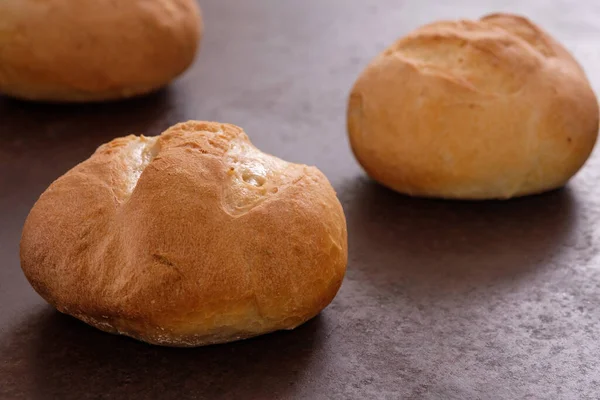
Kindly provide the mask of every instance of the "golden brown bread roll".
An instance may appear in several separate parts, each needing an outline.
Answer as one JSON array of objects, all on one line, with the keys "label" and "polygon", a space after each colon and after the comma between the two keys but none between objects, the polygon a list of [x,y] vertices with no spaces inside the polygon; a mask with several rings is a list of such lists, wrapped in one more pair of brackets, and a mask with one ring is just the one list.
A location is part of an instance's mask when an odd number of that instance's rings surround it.
[{"label": "golden brown bread roll", "polygon": [[119,1],[97,0],[2,0],[0,4],[0,93],[23,99],[60,102],[98,101],[125,98],[146,93],[164,86],[181,73],[192,63],[199,43],[202,27],[200,12],[195,0],[135,0]]},{"label": "golden brown bread roll", "polygon": [[348,128],[351,145],[357,159],[372,178],[401,193],[418,196],[464,199],[500,199],[537,193],[560,187],[580,169],[592,151],[598,133],[598,103],[582,69],[570,54],[546,33],[525,18],[503,14],[493,14],[476,21],[443,21],[424,26],[399,40],[372,61],[355,83],[350,96],[348,112]]},{"label": "golden brown bread roll", "polygon": [[175,346],[193,346],[232,341],[282,329],[292,329],[312,318],[331,302],[342,282],[347,262],[347,235],[344,213],[334,191],[325,176],[316,168],[287,162],[261,152],[252,145],[241,128],[232,125],[206,122],[190,122],[176,125],[157,137],[130,136],[114,140],[102,146],[88,159],[54,182],[41,196],[26,219],[21,242],[21,265],[26,276],[38,293],[60,311],[74,316],[104,331],[127,335],[150,343]]}]

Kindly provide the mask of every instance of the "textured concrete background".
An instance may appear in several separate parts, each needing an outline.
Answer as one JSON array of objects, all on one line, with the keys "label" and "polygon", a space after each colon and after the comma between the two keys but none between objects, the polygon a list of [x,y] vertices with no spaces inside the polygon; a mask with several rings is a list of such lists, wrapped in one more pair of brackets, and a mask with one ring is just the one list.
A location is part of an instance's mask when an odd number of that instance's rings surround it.
[{"label": "textured concrete background", "polygon": [[[493,11],[509,11],[526,14],[565,44],[583,64],[596,90],[600,89],[600,2],[556,0],[370,1],[347,0],[295,1],[257,0],[240,1],[202,0],[207,31],[197,63],[167,90],[139,100],[99,106],[49,106],[26,104],[0,98],[0,399],[166,399],[201,398],[394,399],[600,399],[600,345],[600,266],[597,252],[600,242],[599,160],[597,154],[566,189],[540,196],[505,202],[469,203],[416,200],[397,195],[374,184],[365,177],[349,151],[345,130],[346,96],[354,80],[366,63],[397,37],[426,22],[442,18],[475,17]],[[48,307],[31,289],[19,269],[18,248],[21,226],[33,202],[52,181],[112,137],[133,133],[157,134],[170,125],[188,119],[210,119],[242,125],[259,148],[289,160],[318,166],[330,179],[343,203],[348,221],[350,253],[347,277],[337,298],[319,317],[294,331],[278,333],[238,343],[195,349],[156,348],[125,338],[101,333]]]}]

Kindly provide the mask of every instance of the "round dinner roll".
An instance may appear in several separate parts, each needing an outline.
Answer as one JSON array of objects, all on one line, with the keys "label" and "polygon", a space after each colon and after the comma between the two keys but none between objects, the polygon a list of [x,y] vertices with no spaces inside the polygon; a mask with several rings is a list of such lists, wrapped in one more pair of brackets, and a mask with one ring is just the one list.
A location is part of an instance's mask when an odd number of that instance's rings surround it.
[{"label": "round dinner roll", "polygon": [[592,151],[598,132],[598,103],[583,70],[567,50],[540,28],[525,18],[506,14],[493,14],[477,20],[443,21],[424,26],[400,39],[371,62],[357,80],[351,92],[348,109],[348,129],[351,146],[358,161],[373,179],[401,193],[417,196],[462,199],[502,199],[538,193],[561,187],[580,169]]},{"label": "round dinner roll", "polygon": [[232,341],[284,329],[292,329],[312,318],[331,302],[340,287],[347,265],[347,232],[343,210],[327,178],[316,168],[287,162],[262,152],[253,146],[242,129],[234,125],[194,121],[175,125],[157,137],[131,136],[116,139],[99,147],[93,155],[58,179],[41,195],[26,220],[20,245],[22,269],[35,290],[61,312],[71,315],[101,330],[130,336],[149,343],[173,346],[195,346]]},{"label": "round dinner roll", "polygon": [[20,99],[55,102],[92,102],[126,98],[151,92],[166,85],[187,68],[194,59],[202,31],[202,23],[199,8],[195,0],[129,0],[121,1],[99,0],[1,0],[0,5],[0,93]]}]

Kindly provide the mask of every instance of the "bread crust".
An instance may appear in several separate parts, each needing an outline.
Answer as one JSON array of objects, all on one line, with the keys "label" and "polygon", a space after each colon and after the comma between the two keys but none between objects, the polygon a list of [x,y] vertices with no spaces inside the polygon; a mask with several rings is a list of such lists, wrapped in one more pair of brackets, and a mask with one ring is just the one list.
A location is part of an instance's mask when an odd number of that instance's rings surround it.
[{"label": "bread crust", "polygon": [[416,196],[467,199],[502,199],[542,192],[562,186],[581,168],[593,149],[598,131],[598,103],[582,68],[562,46],[540,28],[525,18],[507,14],[492,14],[477,20],[441,21],[422,27],[400,39],[372,61],[357,80],[351,92],[348,109],[348,129],[351,146],[357,159],[372,178],[399,192]]},{"label": "bread crust", "polygon": [[232,341],[282,329],[292,329],[312,318],[332,301],[342,282],[347,262],[347,234],[344,213],[333,189],[323,174],[315,168],[286,162],[261,152],[254,148],[241,128],[227,124],[192,121],[177,125],[155,138],[128,136],[103,145],[89,158],[58,179],[40,196],[25,222],[21,243],[21,265],[26,276],[36,291],[56,308],[104,331],[127,335],[150,343],[173,346],[195,346]]},{"label": "bread crust", "polygon": [[0,92],[20,99],[56,102],[88,102],[120,99],[148,93],[166,85],[185,70],[194,60],[202,32],[202,20],[196,0],[136,0],[120,1],[96,0],[5,0],[0,3]]}]

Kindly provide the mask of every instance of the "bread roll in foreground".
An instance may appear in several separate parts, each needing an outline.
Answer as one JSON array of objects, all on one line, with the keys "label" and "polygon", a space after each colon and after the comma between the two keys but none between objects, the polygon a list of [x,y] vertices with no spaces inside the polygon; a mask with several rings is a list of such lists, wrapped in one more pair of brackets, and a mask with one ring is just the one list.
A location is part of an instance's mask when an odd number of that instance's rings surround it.
[{"label": "bread roll in foreground", "polygon": [[0,5],[0,93],[21,99],[56,102],[86,102],[119,99],[148,93],[166,85],[185,70],[193,61],[199,42],[202,30],[201,16],[195,0],[13,0],[1,0]]},{"label": "bread roll in foreground", "polygon": [[571,55],[557,42],[533,23],[522,17],[495,13],[478,20],[443,21],[424,26],[399,40],[372,61],[355,83],[350,96],[348,112],[348,128],[351,145],[357,159],[372,178],[399,192],[416,196],[462,199],[502,199],[538,193],[561,187],[580,169],[592,151],[598,132],[598,103],[582,69]]},{"label": "bread roll in foreground", "polygon": [[26,276],[36,291],[56,308],[104,331],[127,335],[149,343],[173,346],[195,346],[232,341],[284,329],[292,329],[312,318],[331,302],[342,282],[347,262],[347,234],[344,213],[334,191],[325,176],[316,168],[287,162],[261,152],[252,145],[242,129],[234,125],[205,122],[188,122],[174,126],[157,137],[130,136],[114,140],[102,146],[88,159],[54,182],[41,196],[26,219],[21,242],[21,265]]}]

